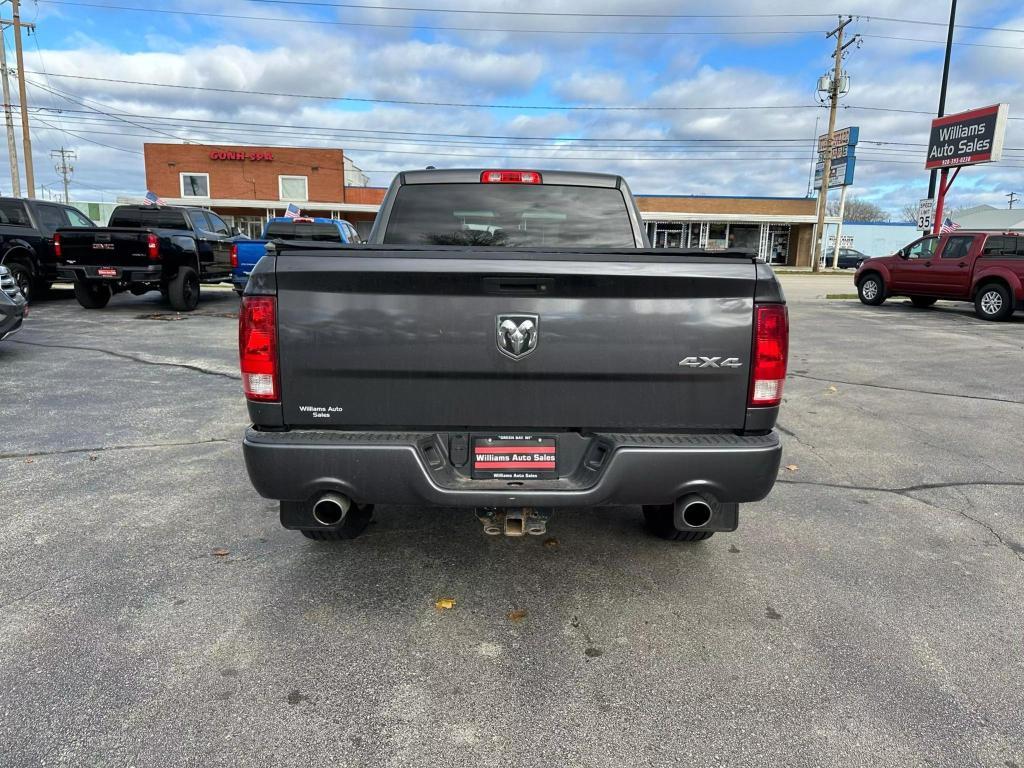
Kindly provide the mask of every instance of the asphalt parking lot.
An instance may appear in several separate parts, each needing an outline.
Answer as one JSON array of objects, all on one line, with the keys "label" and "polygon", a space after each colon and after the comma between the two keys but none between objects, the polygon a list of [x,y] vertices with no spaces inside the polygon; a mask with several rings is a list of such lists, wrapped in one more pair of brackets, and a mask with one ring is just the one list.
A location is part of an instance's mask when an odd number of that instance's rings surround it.
[{"label": "asphalt parking lot", "polygon": [[[767,501],[742,507],[739,531],[687,546],[647,537],[637,508],[555,513],[549,540],[487,538],[469,513],[382,508],[365,535],[352,542],[316,543],[278,527],[276,505],[254,494],[241,461],[240,440],[247,416],[236,371],[236,297],[228,290],[209,292],[194,315],[176,316],[153,295],[116,297],[105,312],[82,311],[66,289],[34,306],[24,331],[0,344],[0,741],[4,766],[669,766],[1024,766],[1024,314],[999,325],[975,319],[972,306],[943,303],[924,311],[896,299],[876,309],[823,296],[852,290],[850,273],[837,277],[785,276],[792,326],[791,375],[781,419],[786,451],[778,485]],[[437,610],[438,598],[454,598],[454,609]]]}]

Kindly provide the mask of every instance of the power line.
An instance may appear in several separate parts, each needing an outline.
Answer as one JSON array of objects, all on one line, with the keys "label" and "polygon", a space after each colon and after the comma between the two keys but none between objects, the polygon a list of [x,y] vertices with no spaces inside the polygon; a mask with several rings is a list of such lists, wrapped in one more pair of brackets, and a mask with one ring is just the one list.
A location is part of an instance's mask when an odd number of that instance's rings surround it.
[{"label": "power line", "polygon": [[330,26],[389,29],[409,29],[433,31],[523,33],[534,35],[637,36],[671,37],[678,36],[751,36],[776,35],[805,35],[822,34],[823,30],[812,29],[796,30],[746,30],[742,31],[722,30],[715,31],[707,30],[562,30],[548,29],[479,27],[346,21],[330,19],[261,16],[140,7],[84,2],[73,0],[37,0],[49,4],[146,13],[158,13],[203,18]]},{"label": "power line", "polygon": [[[661,111],[665,112],[686,111],[780,110],[819,109],[820,104],[786,105],[686,106],[580,105],[546,105],[450,102],[387,99],[249,90],[178,84],[161,83],[50,72],[48,76],[70,79],[218,93],[229,93],[243,95],[365,103],[378,103],[420,106],[557,111]],[[25,70],[27,74],[42,74],[38,72]]]}]

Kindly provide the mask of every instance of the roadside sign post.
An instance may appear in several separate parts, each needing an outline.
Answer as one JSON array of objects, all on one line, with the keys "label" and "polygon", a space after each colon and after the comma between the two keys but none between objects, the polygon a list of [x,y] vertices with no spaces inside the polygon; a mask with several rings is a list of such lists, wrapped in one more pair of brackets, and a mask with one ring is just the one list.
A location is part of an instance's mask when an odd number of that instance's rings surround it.
[{"label": "roadside sign post", "polygon": [[932,216],[934,208],[934,200],[931,198],[922,198],[919,202],[917,214],[917,228],[926,234],[930,232],[932,228]]},{"label": "roadside sign post", "polygon": [[[1007,104],[999,104],[946,116],[932,120],[925,169],[941,169],[935,212],[931,222],[933,233],[937,234],[942,224],[945,197],[962,167],[1000,160],[1002,152],[1008,111]],[[951,178],[949,173],[950,167],[954,170]]]},{"label": "roadside sign post", "polygon": [[848,185],[842,185],[840,195],[839,220],[837,227],[835,246],[833,253],[832,268],[837,270],[841,246],[842,238],[842,231]]},{"label": "roadside sign post", "polygon": [[[819,159],[815,169],[814,185],[816,189],[821,189],[823,185],[822,181],[827,165],[829,173],[827,188],[840,188],[839,220],[834,250],[832,256],[832,269],[837,268],[838,262],[847,189],[853,182],[856,163],[855,149],[859,139],[859,127],[849,127],[833,132],[829,143],[829,134],[819,135],[818,144]],[[821,253],[823,261],[827,252],[826,235],[827,228],[823,225],[820,232],[814,232],[815,251]],[[820,252],[817,246],[820,239]]]}]

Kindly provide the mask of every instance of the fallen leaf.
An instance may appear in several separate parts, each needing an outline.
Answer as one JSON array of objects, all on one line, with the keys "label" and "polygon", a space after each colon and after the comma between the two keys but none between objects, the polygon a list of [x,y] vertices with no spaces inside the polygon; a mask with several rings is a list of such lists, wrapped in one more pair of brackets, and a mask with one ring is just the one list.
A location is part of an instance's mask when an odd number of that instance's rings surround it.
[{"label": "fallen leaf", "polygon": [[439,598],[435,603],[435,608],[438,610],[449,610],[454,608],[456,603],[455,599],[451,598]]},{"label": "fallen leaf", "polygon": [[211,555],[218,557],[223,557],[229,555],[230,551],[226,548],[222,547],[217,547],[212,550]]},{"label": "fallen leaf", "polygon": [[34,463],[34,459],[29,458],[25,460],[25,463],[29,464]]},{"label": "fallen leaf", "polygon": [[89,461],[95,461],[99,458],[98,457],[94,455],[90,455],[88,458]]},{"label": "fallen leaf", "polygon": [[789,471],[794,472],[799,469],[798,465],[794,464],[790,464],[785,466],[785,468]]},{"label": "fallen leaf", "polygon": [[837,387],[833,385],[830,385],[827,391],[830,393],[837,393],[838,391]]},{"label": "fallen leaf", "polygon": [[515,609],[507,614],[508,619],[513,622],[517,623],[523,620],[527,615],[527,611],[524,609]]},{"label": "fallen leaf", "polygon": [[543,545],[545,548],[552,549],[559,549],[560,544],[557,538],[552,537],[544,540]]}]

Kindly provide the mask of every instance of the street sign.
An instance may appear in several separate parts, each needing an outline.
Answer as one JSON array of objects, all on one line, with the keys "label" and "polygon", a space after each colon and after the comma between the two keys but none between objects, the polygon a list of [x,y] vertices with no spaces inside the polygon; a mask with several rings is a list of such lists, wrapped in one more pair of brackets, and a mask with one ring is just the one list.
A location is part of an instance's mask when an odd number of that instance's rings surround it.
[{"label": "street sign", "polygon": [[[834,148],[838,147],[853,146],[857,144],[859,139],[859,127],[846,127],[832,132],[832,141],[831,146]],[[819,136],[817,147],[820,155],[824,152],[828,143],[828,133]]]},{"label": "street sign", "polygon": [[1006,103],[992,106],[941,117],[932,121],[925,168],[929,169],[953,167],[995,161],[1001,159],[1008,109]]},{"label": "street sign", "polygon": [[[854,237],[851,235],[842,235],[841,240],[840,247],[847,249],[852,248],[854,243]],[[835,248],[836,235],[832,234],[829,235],[828,244],[829,248]]]},{"label": "street sign", "polygon": [[[848,186],[853,184],[856,159],[851,148],[850,156],[837,160],[833,160],[830,166],[830,177],[828,185],[830,189]],[[814,184],[814,189],[820,189],[824,168],[824,162],[820,161],[815,165]]]},{"label": "street sign", "polygon": [[920,199],[917,214],[917,228],[923,231],[930,231],[932,227],[932,219],[934,207],[934,202],[932,198]]}]

